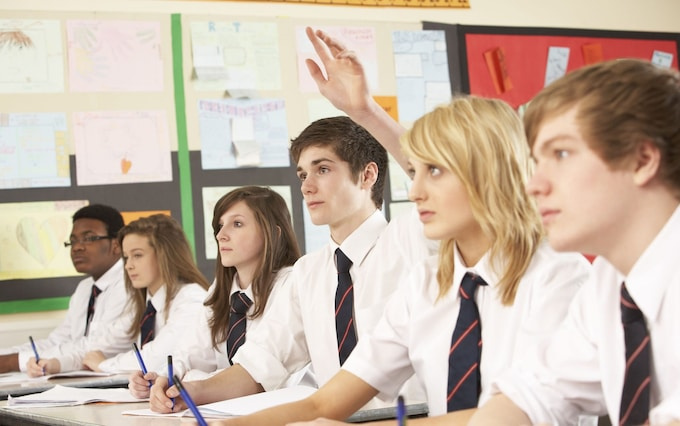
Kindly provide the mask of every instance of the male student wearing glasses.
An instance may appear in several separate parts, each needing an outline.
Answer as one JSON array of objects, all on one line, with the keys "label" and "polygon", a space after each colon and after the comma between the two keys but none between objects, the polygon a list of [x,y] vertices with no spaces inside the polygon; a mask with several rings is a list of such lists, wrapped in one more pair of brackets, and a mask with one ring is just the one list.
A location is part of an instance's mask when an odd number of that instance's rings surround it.
[{"label": "male student wearing glasses", "polygon": [[[114,208],[98,204],[92,204],[79,209],[73,216],[73,227],[69,239],[64,245],[70,249],[71,259],[76,270],[89,276],[80,282],[70,299],[68,310],[65,318],[46,338],[35,340],[36,351],[40,354],[40,359],[37,363],[27,335],[26,344],[0,349],[0,356],[0,373],[23,371],[32,376],[54,373],[63,370],[81,369],[80,365],[73,366],[69,356],[74,350],[84,347],[99,333],[103,333],[107,325],[122,314],[127,298],[124,283],[124,276],[120,248],[116,237],[118,230],[124,226],[121,214]],[[51,357],[59,361],[59,366],[45,364]]]}]

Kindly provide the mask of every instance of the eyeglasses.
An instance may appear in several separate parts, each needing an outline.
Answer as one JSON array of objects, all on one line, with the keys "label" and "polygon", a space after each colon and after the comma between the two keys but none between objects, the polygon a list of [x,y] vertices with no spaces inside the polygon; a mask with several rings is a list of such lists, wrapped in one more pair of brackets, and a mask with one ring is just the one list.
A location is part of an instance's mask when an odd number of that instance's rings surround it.
[{"label": "eyeglasses", "polygon": [[115,237],[107,236],[86,236],[80,239],[71,239],[70,241],[66,242],[63,243],[66,248],[70,247],[76,244],[79,244],[88,245],[97,241],[107,239],[111,239]]}]

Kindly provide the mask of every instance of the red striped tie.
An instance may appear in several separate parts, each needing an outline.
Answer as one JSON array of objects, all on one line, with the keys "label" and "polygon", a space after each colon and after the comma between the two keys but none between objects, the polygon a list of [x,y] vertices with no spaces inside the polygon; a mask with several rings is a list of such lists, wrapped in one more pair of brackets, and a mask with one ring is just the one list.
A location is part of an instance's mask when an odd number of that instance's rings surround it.
[{"label": "red striped tie", "polygon": [[142,319],[141,323],[141,327],[140,348],[141,348],[147,343],[153,340],[154,338],[155,321],[156,311],[151,301],[148,301],[147,306]]},{"label": "red striped tie", "polygon": [[459,288],[460,300],[460,310],[452,338],[449,354],[449,371],[447,391],[447,408],[448,412],[476,407],[481,389],[481,377],[479,368],[482,348],[481,331],[481,323],[477,306],[474,297],[478,285],[487,285],[481,277],[470,273],[466,273]]},{"label": "red striped tie", "polygon": [[620,409],[619,426],[648,424],[650,400],[650,367],[651,363],[650,354],[650,337],[641,311],[631,297],[623,283],[621,287],[621,313],[624,335],[626,358],[626,365]]},{"label": "red striped tie", "polygon": [[247,311],[253,303],[244,292],[236,292],[232,294],[230,302],[230,307],[229,328],[227,338],[227,354],[230,364],[233,364],[232,359],[238,349],[246,340],[246,320]]},{"label": "red striped tie", "polygon": [[88,307],[86,319],[86,324],[85,329],[84,336],[87,336],[89,332],[89,328],[92,318],[94,314],[95,306],[96,299],[101,292],[101,290],[94,284],[91,289],[91,293],[90,298],[88,303]]},{"label": "red striped tie", "polygon": [[338,248],[336,251],[336,264],[338,275],[338,284],[335,297],[335,308],[336,334],[338,345],[339,362],[342,366],[349,355],[350,355],[357,343],[357,339],[353,315],[353,285],[349,271],[352,265],[352,261]]}]

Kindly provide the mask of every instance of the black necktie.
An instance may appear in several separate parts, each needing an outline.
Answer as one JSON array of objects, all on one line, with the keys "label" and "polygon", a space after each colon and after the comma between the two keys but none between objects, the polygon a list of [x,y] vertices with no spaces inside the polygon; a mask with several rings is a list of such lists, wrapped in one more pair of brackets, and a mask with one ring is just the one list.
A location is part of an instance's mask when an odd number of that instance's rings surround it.
[{"label": "black necktie", "polygon": [[641,425],[647,423],[649,414],[650,396],[649,392],[650,384],[650,337],[641,311],[631,297],[623,283],[621,287],[621,314],[624,333],[626,365],[620,409],[619,425]]},{"label": "black necktie", "polygon": [[481,325],[478,308],[474,296],[478,285],[487,285],[482,278],[470,273],[466,273],[459,288],[460,300],[460,308],[449,351],[449,366],[447,396],[447,412],[477,407],[479,397],[481,389],[481,377],[479,368],[482,348]]},{"label": "black necktie", "polygon": [[94,284],[91,289],[91,294],[89,299],[87,312],[85,329],[84,336],[88,336],[90,323],[94,314],[95,306],[96,299],[101,292],[101,290]]},{"label": "black necktie", "polygon": [[336,256],[336,264],[338,275],[338,284],[335,297],[335,308],[336,332],[340,365],[343,365],[345,361],[352,351],[357,343],[357,339],[353,317],[353,286],[349,270],[352,265],[352,261],[338,248],[335,252]]},{"label": "black necktie", "polygon": [[253,303],[244,292],[236,292],[231,295],[230,306],[229,328],[227,338],[227,354],[230,364],[233,364],[232,359],[238,349],[246,340],[246,321],[247,311]]},{"label": "black necktie", "polygon": [[153,340],[155,336],[154,337],[155,321],[156,311],[151,301],[148,301],[146,309],[142,318],[141,325],[141,341],[140,348],[144,346],[147,343]]}]

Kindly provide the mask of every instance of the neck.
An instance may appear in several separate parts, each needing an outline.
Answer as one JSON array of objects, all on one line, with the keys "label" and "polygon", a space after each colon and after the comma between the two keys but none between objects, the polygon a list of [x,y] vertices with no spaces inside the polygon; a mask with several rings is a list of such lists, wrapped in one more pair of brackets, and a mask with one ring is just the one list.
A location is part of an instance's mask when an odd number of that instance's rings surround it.
[{"label": "neck", "polygon": [[349,217],[343,219],[333,224],[329,224],[331,237],[335,243],[339,245],[373,214],[377,209],[371,202],[371,205],[363,208],[355,212]]}]

